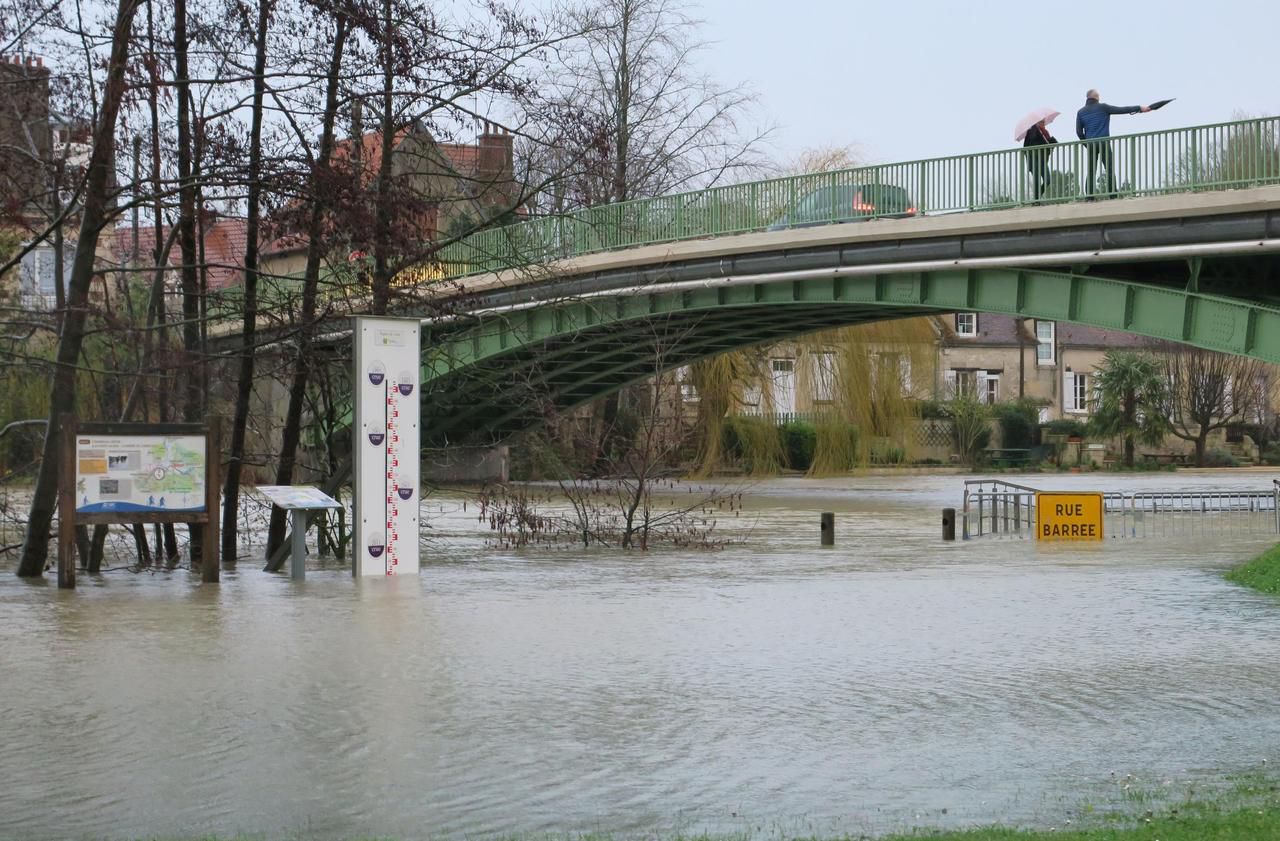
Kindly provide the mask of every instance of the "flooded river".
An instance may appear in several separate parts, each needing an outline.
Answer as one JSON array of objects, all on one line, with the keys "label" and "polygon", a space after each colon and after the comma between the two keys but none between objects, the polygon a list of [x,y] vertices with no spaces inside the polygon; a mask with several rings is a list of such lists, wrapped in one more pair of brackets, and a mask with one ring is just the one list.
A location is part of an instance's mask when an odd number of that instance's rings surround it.
[{"label": "flooded river", "polygon": [[[462,497],[428,497],[422,513],[431,527],[420,577],[356,582],[339,566],[315,566],[301,585],[246,564],[214,588],[187,573],[85,576],[74,594],[0,575],[0,839],[123,839],[146,835],[251,834],[306,838],[466,836],[607,831],[628,835],[680,831],[829,834],[1000,821],[1053,825],[1082,804],[1121,801],[1125,774],[1148,788],[1215,780],[1280,758],[1280,602],[1224,582],[1220,572],[1275,541],[1263,530],[1048,547],[1017,540],[940,542],[940,507],[959,503],[962,476],[777,480],[750,489],[741,516],[722,515],[721,526],[747,541],[718,551],[495,550]],[[1271,487],[1271,473],[1027,478],[1051,488]],[[818,514],[836,511],[836,547],[819,548]]]}]

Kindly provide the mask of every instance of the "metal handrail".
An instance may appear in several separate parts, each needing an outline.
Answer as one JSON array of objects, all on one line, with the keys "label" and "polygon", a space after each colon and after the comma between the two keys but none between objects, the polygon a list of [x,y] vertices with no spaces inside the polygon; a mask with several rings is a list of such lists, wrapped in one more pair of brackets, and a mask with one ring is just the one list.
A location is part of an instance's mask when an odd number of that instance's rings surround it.
[{"label": "metal handrail", "polygon": [[[1265,525],[1273,532],[1280,533],[1280,480],[1273,480],[1272,490],[1178,490],[1103,492],[1104,535],[1113,538],[1171,536],[1188,532],[1201,533],[1242,528],[1257,530]],[[993,479],[964,480],[964,499],[962,526],[964,538],[1001,535],[1029,538],[1035,533],[1036,514],[1035,497],[1037,489]]]},{"label": "metal handrail", "polygon": [[901,188],[918,215],[987,210],[1077,201],[1098,196],[1098,184],[1081,184],[1088,178],[1089,160],[1103,150],[1115,162],[1115,185],[1103,185],[1103,192],[1121,196],[1155,195],[1176,192],[1226,189],[1280,183],[1280,117],[1267,117],[1038,147],[1050,170],[1049,191],[1036,198],[1030,169],[1035,160],[1021,148],[869,166],[715,187],[679,194],[590,207],[478,232],[441,249],[427,276],[441,280],[635,246],[757,231],[770,227],[834,223],[905,214],[900,200],[887,207],[844,206],[842,197],[853,187]]},{"label": "metal handrail", "polygon": [[1035,500],[1038,489],[998,479],[965,479],[961,521],[962,539],[1000,533],[1022,536],[1031,533],[1035,520]]},{"label": "metal handrail", "polygon": [[1019,491],[1035,493],[1040,492],[1040,489],[1014,483],[1003,480],[995,479],[969,479],[963,481],[966,488],[977,485],[980,490],[982,485],[990,485],[1015,491]]}]

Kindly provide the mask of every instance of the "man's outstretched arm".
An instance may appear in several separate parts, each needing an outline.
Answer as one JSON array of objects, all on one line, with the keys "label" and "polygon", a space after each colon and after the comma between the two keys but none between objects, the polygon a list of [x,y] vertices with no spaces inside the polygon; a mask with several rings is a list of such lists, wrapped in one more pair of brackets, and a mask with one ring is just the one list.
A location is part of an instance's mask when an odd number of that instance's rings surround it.
[{"label": "man's outstretched arm", "polygon": [[1147,106],[1136,105],[1134,106],[1115,106],[1107,104],[1103,104],[1103,108],[1106,109],[1107,113],[1112,115],[1127,114],[1134,114],[1144,112],[1148,110]]}]

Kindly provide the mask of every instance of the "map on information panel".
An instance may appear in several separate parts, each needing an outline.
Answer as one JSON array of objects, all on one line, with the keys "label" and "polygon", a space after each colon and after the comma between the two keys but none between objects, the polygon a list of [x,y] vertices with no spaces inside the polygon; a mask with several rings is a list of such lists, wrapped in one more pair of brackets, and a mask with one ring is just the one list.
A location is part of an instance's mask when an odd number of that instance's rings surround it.
[{"label": "map on information panel", "polygon": [[204,510],[206,483],[205,437],[197,435],[105,435],[77,434],[76,439],[76,511],[82,513],[107,512],[187,512]]}]

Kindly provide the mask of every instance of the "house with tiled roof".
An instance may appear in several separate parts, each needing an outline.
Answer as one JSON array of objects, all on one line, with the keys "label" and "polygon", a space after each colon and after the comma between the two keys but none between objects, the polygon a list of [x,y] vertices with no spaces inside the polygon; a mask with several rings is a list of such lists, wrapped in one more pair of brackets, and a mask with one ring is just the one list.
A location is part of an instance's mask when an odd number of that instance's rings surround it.
[{"label": "house with tiled roof", "polygon": [[[51,310],[56,303],[59,273],[65,294],[76,247],[79,219],[74,207],[62,226],[63,241],[59,244],[51,234],[33,245],[32,240],[47,230],[52,220],[64,211],[53,200],[54,194],[66,195],[87,166],[91,136],[91,125],[50,109],[51,68],[44,64],[42,57],[29,55],[0,55],[0,237],[21,245],[27,250],[18,266],[0,281],[0,296],[26,310]],[[63,189],[55,192],[55,178],[59,179]]]},{"label": "house with tiled roof", "polygon": [[988,403],[1025,397],[1043,401],[1042,421],[1066,417],[1087,417],[1095,398],[1095,371],[1102,365],[1106,351],[1115,349],[1160,350],[1162,343],[1132,333],[1060,322],[984,313],[958,313],[934,318],[939,330],[939,396],[944,398],[956,394],[971,394]]},{"label": "house with tiled roof", "polygon": [[[438,142],[422,124],[415,122],[397,131],[392,144],[392,188],[397,196],[397,214],[393,222],[393,242],[430,242],[467,232],[480,223],[509,214],[520,216],[520,190],[514,178],[513,134],[486,121],[475,144]],[[362,132],[358,118],[353,121],[353,136],[339,142],[334,150],[334,169],[354,181],[353,199],[343,211],[344,223],[334,227],[334,251],[365,253],[370,252],[374,208],[372,194],[382,161],[382,132]],[[275,215],[268,223],[269,236],[263,250],[264,270],[283,275],[302,271],[307,248],[306,205],[300,203]]]},{"label": "house with tiled roof", "polygon": [[[197,253],[207,290],[215,292],[240,285],[243,281],[247,223],[243,217],[223,216],[210,208],[200,214],[197,226]],[[155,266],[156,236],[160,235],[162,248],[168,246],[164,284],[168,295],[177,295],[180,291],[180,271],[183,264],[181,250],[177,241],[169,242],[172,229],[167,227],[159,231],[153,226],[122,225],[111,230],[109,236],[104,235],[105,247],[100,248],[99,266],[105,275],[115,271],[131,271],[137,268],[147,269]],[[133,280],[149,283],[150,277]]]},{"label": "house with tiled roof", "polygon": [[[871,350],[877,357],[877,366],[897,369],[904,393],[918,399],[947,399],[957,394],[971,394],[987,404],[1028,397],[1043,402],[1042,420],[1087,416],[1094,396],[1095,373],[1108,349],[1161,349],[1164,344],[1135,334],[1071,324],[986,313],[958,313],[927,317],[936,336],[934,364],[925,367],[920,353],[897,347],[876,347]],[[768,367],[773,381],[762,386],[770,394],[760,395],[761,388],[750,388],[744,402],[747,413],[758,405],[784,417],[819,412],[831,401],[832,376],[824,371],[823,353],[801,353],[792,343],[781,343],[768,349]]]},{"label": "house with tiled roof", "polygon": [[[1041,423],[1064,419],[1087,421],[1097,404],[1098,373],[1108,351],[1125,350],[1166,354],[1178,348],[1175,344],[1121,331],[1060,322],[986,313],[956,313],[921,317],[931,325],[935,337],[931,351],[890,344],[866,345],[873,371],[886,372],[900,383],[903,395],[915,400],[946,400],[966,394],[988,404],[1024,399],[1039,402]],[[837,377],[832,373],[839,355],[784,341],[763,349],[763,382],[747,384],[734,413],[770,417],[779,422],[817,417],[831,410]],[[1257,457],[1257,449],[1244,435],[1242,425],[1236,424],[1212,432],[1210,442],[1247,459]],[[687,370],[676,372],[683,402],[697,402],[697,391],[687,385]],[[1186,453],[1191,444],[1172,435],[1156,451]],[[945,457],[948,442],[932,457]]]}]

